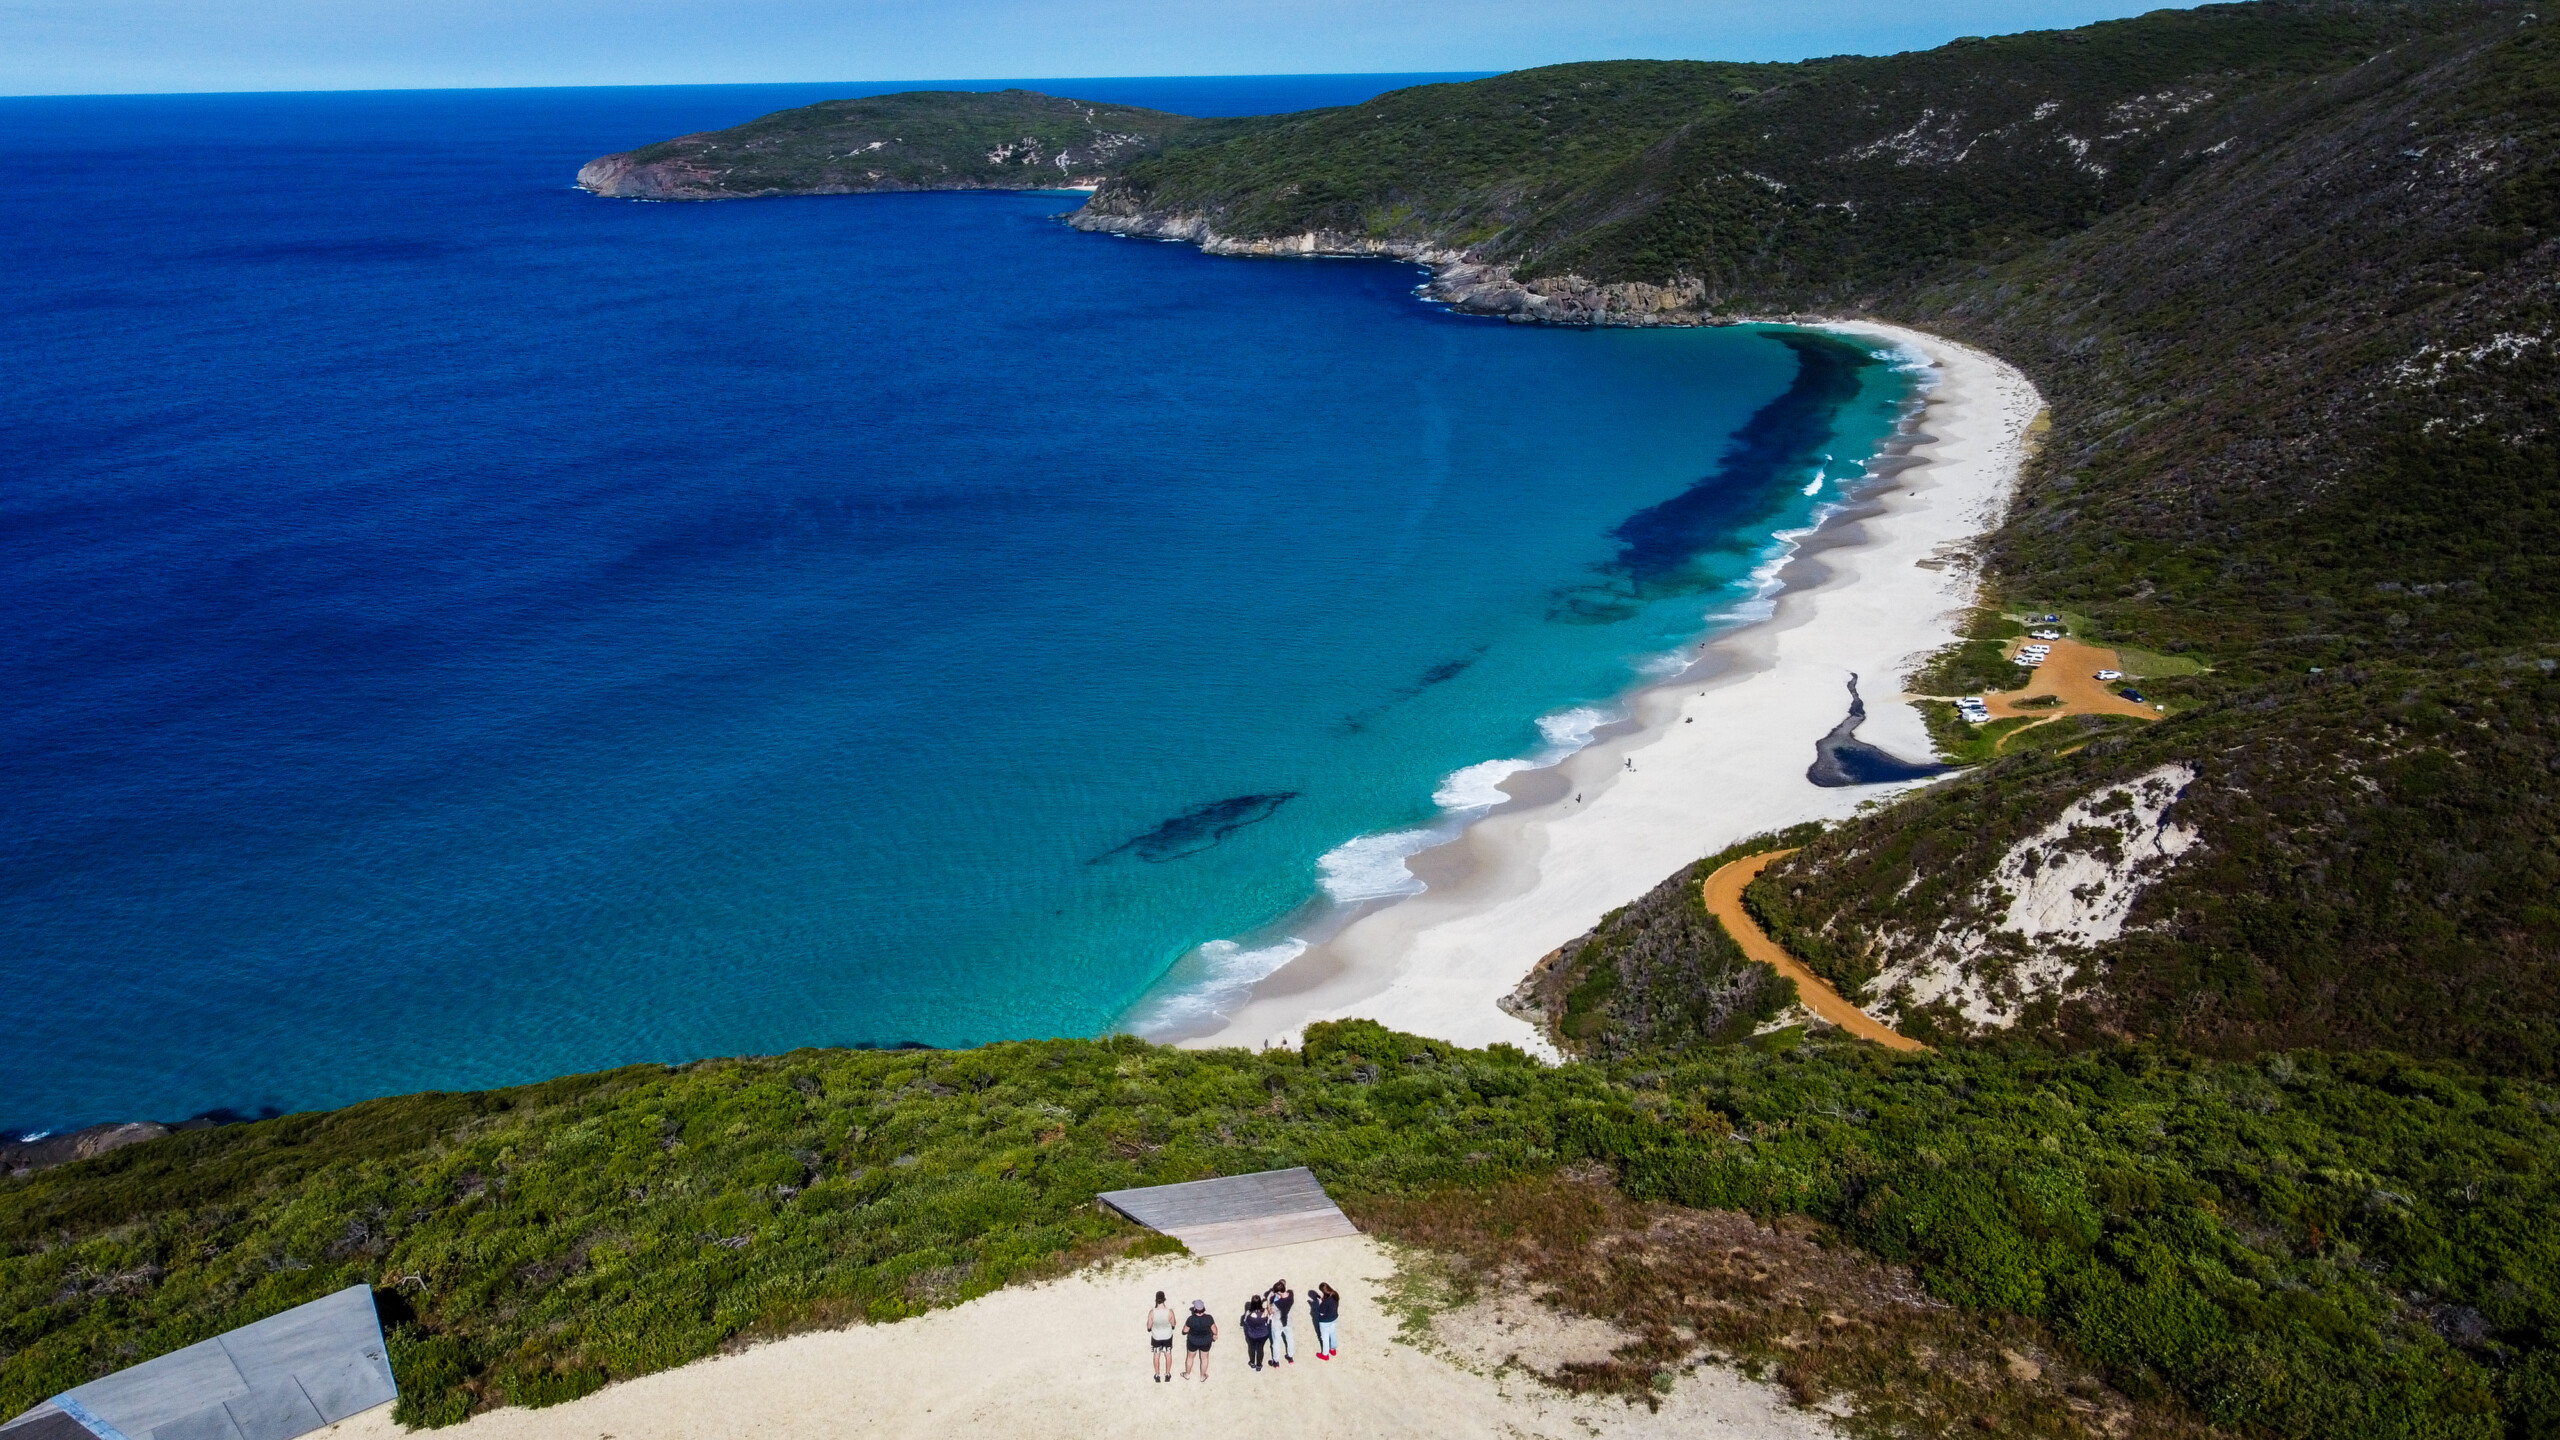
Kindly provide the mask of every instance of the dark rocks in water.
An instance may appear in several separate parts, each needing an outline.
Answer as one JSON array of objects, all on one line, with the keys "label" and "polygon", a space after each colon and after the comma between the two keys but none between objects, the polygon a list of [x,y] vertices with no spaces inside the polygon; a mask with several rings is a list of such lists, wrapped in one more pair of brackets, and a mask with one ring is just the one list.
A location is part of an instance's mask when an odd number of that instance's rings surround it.
[{"label": "dark rocks in water", "polygon": [[1149,863],[1163,863],[1192,855],[1213,847],[1237,831],[1266,819],[1301,792],[1264,792],[1233,797],[1196,806],[1088,862],[1100,863],[1126,853]]},{"label": "dark rocks in water", "polygon": [[1925,778],[1948,772],[1952,767],[1943,764],[1908,762],[1854,737],[1866,715],[1855,674],[1848,681],[1850,707],[1843,721],[1817,742],[1817,757],[1807,772],[1807,779],[1816,786],[1831,788]]}]

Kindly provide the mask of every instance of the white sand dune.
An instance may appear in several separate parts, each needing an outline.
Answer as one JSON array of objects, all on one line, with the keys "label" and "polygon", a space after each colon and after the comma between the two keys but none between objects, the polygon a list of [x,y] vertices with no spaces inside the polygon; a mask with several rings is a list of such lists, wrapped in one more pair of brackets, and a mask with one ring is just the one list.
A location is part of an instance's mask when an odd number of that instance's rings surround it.
[{"label": "white sand dune", "polygon": [[1837,819],[1908,784],[1820,789],[1804,778],[1818,740],[1846,714],[1848,677],[1858,675],[1869,714],[1859,738],[1916,761],[1931,752],[1921,715],[1899,692],[1916,661],[1950,641],[1975,588],[1970,568],[1945,562],[1946,552],[2000,523],[2026,453],[2026,434],[2043,401],[2020,371],[1981,351],[1896,326],[1843,322],[1828,328],[1894,342],[1925,355],[1935,367],[1914,464],[1885,482],[1864,519],[1841,517],[1806,539],[1783,571],[1772,616],[1715,638],[1707,652],[1711,678],[1649,688],[1634,697],[1635,732],[1590,746],[1562,764],[1566,799],[1498,808],[1449,845],[1411,862],[1432,888],[1364,916],[1267,978],[1213,1032],[1183,1038],[1191,1046],[1293,1044],[1309,1021],[1357,1017],[1468,1045],[1506,1042],[1550,1054],[1532,1027],[1496,1008],[1538,959],[1691,862],[1752,834],[1812,819]]},{"label": "white sand dune", "polygon": [[[1041,1285],[1015,1287],[909,1321],[800,1336],[622,1383],[565,1406],[491,1411],[443,1434],[458,1440],[831,1440],[835,1437],[1004,1437],[1033,1440],[1145,1434],[1234,1435],[1268,1430],[1341,1439],[1377,1436],[1630,1437],[1733,1436],[1743,1440],[1811,1440],[1832,1434],[1826,1416],[1792,1407],[1782,1392],[1710,1366],[1682,1378],[1659,1409],[1562,1395],[1503,1363],[1515,1351],[1529,1365],[1604,1354],[1616,1338],[1595,1322],[1557,1323],[1532,1306],[1512,1305],[1501,1325],[1462,1311],[1447,1334],[1464,1352],[1399,1343],[1379,1297],[1395,1261],[1368,1238],[1342,1238],[1197,1260],[1128,1262]],[[1284,1275],[1301,1293],[1326,1280],[1345,1296],[1340,1358],[1318,1363],[1303,1348],[1297,1363],[1259,1374],[1248,1369],[1234,1323],[1245,1295]],[[1142,1326],[1157,1289],[1183,1304],[1207,1299],[1226,1333],[1212,1351],[1213,1379],[1154,1383]],[[384,1440],[401,1433],[386,1406],[320,1433],[336,1440]]]}]

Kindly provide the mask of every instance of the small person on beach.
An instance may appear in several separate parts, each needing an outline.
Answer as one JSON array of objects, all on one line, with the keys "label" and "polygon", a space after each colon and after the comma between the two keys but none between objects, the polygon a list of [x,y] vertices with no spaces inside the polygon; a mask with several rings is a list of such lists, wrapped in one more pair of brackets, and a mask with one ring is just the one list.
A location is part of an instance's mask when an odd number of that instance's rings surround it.
[{"label": "small person on beach", "polygon": [[1195,1361],[1202,1381],[1209,1379],[1209,1354],[1218,1332],[1215,1320],[1208,1314],[1205,1301],[1195,1299],[1190,1306],[1190,1312],[1184,1326],[1186,1337],[1186,1354],[1182,1374],[1184,1379],[1190,1379]]},{"label": "small person on beach", "polygon": [[1265,1352],[1271,1333],[1271,1320],[1262,1295],[1256,1295],[1248,1298],[1239,1324],[1248,1348],[1248,1362],[1252,1370],[1259,1372],[1264,1369]]},{"label": "small person on beach", "polygon": [[1295,1295],[1284,1278],[1275,1281],[1265,1294],[1273,1314],[1272,1351],[1275,1364],[1284,1361],[1294,1365],[1294,1338],[1291,1321]]},{"label": "small person on beach", "polygon": [[1318,1345],[1316,1358],[1330,1360],[1337,1352],[1337,1326],[1340,1303],[1340,1296],[1329,1283],[1320,1283],[1310,1302],[1311,1317],[1315,1323]]},{"label": "small person on beach", "polygon": [[1172,1344],[1178,1327],[1177,1312],[1168,1304],[1165,1291],[1157,1291],[1154,1306],[1148,1313],[1147,1324],[1155,1383],[1169,1382],[1173,1374]]}]

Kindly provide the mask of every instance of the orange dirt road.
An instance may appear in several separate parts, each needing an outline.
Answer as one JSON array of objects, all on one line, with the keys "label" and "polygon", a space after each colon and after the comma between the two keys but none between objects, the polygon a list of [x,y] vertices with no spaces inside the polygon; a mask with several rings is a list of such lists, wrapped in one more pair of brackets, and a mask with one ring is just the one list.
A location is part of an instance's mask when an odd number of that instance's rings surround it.
[{"label": "orange dirt road", "polygon": [[1863,1039],[1897,1050],[1917,1051],[1929,1048],[1887,1027],[1853,1005],[1771,939],[1750,915],[1741,900],[1743,889],[1774,861],[1795,852],[1791,849],[1767,852],[1730,862],[1711,874],[1704,883],[1704,903],[1752,961],[1768,964],[1795,983],[1802,1004],[1819,1017]]}]

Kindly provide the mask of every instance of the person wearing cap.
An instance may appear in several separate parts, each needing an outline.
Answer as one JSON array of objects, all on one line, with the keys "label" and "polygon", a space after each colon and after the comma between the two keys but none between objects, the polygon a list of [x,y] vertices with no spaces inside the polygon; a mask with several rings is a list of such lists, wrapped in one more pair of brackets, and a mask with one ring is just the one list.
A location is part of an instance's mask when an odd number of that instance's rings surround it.
[{"label": "person wearing cap", "polygon": [[1209,1314],[1204,1301],[1196,1299],[1190,1304],[1188,1317],[1185,1322],[1186,1348],[1183,1377],[1189,1379],[1196,1361],[1202,1381],[1209,1379],[1209,1353],[1218,1333],[1217,1323]]}]

